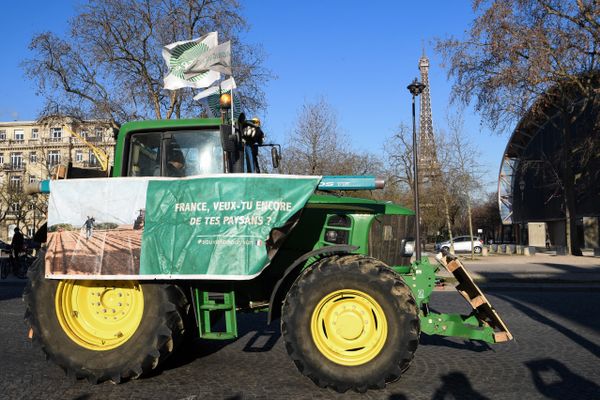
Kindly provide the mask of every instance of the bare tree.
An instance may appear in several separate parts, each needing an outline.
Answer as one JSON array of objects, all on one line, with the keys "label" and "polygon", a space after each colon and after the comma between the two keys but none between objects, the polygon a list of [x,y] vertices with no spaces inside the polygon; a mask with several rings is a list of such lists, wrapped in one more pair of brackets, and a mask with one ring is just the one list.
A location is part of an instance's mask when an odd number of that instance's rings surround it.
[{"label": "bare tree", "polygon": [[453,154],[452,148],[448,141],[444,131],[438,130],[436,136],[437,157],[439,165],[439,178],[436,184],[443,201],[444,209],[444,217],[450,243],[450,251],[454,253],[454,238],[453,231],[454,219],[460,208],[458,200],[459,196],[456,192],[456,186],[453,180],[452,172]]},{"label": "bare tree", "polygon": [[[565,210],[567,243],[572,254],[581,254],[574,235],[576,227],[573,158],[586,159],[582,154],[575,155],[573,141],[575,124],[588,108],[596,103],[600,86],[597,73],[600,37],[600,6],[596,0],[492,0],[488,1],[476,0],[474,6],[477,17],[465,38],[461,40],[453,38],[438,41],[437,48],[449,64],[449,74],[456,78],[453,88],[454,99],[467,103],[475,98],[475,106],[492,128],[502,130],[514,125],[526,112],[543,114],[552,109],[550,115],[541,115],[559,131],[563,144],[560,178],[562,182]],[[598,149],[583,149],[588,154],[596,154]]]},{"label": "bare tree", "polygon": [[[469,232],[472,243],[474,239],[472,216],[472,201],[476,194],[482,187],[482,180],[484,172],[478,161],[480,154],[472,143],[468,139],[464,126],[464,121],[461,114],[456,114],[448,119],[450,134],[448,142],[449,151],[452,156],[452,162],[448,164],[446,171],[448,177],[453,184],[457,194],[465,200]],[[471,249],[471,255],[474,259],[474,247],[472,244]]]},{"label": "bare tree", "polygon": [[482,228],[484,232],[484,238],[488,243],[490,239],[494,240],[499,237],[500,233],[501,220],[498,207],[498,199],[497,192],[493,192],[485,195],[485,196],[481,203],[473,207],[472,211],[474,224]]},{"label": "bare tree", "polygon": [[212,31],[218,31],[222,40],[232,40],[234,76],[239,86],[242,103],[250,112],[264,106],[264,95],[259,85],[272,77],[262,65],[264,55],[260,47],[244,43],[240,36],[248,27],[239,11],[240,6],[236,0],[91,0],[81,6],[78,14],[70,21],[71,31],[67,38],[62,38],[51,32],[40,33],[32,38],[30,48],[36,56],[23,63],[26,73],[38,85],[38,92],[47,98],[46,107],[42,114],[67,114],[84,119],[94,118],[108,120],[115,127],[128,120],[149,118],[166,119],[200,115],[200,109],[192,99],[192,89],[186,88],[174,91],[163,90],[163,79],[167,68],[161,56],[162,46],[177,41],[190,39]]},{"label": "bare tree", "polygon": [[404,124],[400,124],[395,134],[385,142],[389,144],[384,149],[384,153],[386,157],[388,170],[391,183],[398,185],[401,191],[408,193],[412,196],[414,188],[414,174],[412,134],[408,126]]},{"label": "bare tree", "polygon": [[24,193],[20,184],[19,185],[9,182],[4,182],[0,187],[0,222],[9,219],[15,222],[16,226],[18,227],[27,220],[26,219],[29,210],[29,206],[30,201],[29,197]]},{"label": "bare tree", "polygon": [[286,139],[286,143],[284,152],[286,161],[284,167],[285,173],[295,173],[317,175],[337,174],[344,169],[344,163],[348,149],[348,139],[341,134],[337,119],[337,113],[325,99],[321,97],[316,102],[303,104],[298,114],[293,132]]},{"label": "bare tree", "polygon": [[[324,175],[368,175],[385,176],[382,160],[376,155],[365,152],[357,152],[351,149],[348,139],[342,133],[338,124],[336,110],[322,97],[313,102],[306,102],[300,109],[292,132],[286,137],[285,142],[282,165],[280,169],[282,173],[293,174]],[[382,191],[368,191],[353,191],[350,195],[373,198],[383,198]],[[350,192],[340,191],[337,195],[344,196]]]}]

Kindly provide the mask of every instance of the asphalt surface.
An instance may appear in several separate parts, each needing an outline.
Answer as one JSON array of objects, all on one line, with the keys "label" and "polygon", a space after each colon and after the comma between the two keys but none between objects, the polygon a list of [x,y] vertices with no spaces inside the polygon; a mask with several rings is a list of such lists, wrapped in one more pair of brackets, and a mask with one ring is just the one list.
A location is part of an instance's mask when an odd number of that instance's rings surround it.
[{"label": "asphalt surface", "polygon": [[[0,336],[0,397],[4,399],[230,399],[396,399],[600,399],[600,318],[597,313],[600,308],[600,292],[591,287],[572,290],[563,288],[538,290],[534,287],[523,289],[488,288],[486,294],[516,338],[511,342],[494,345],[422,335],[414,361],[401,379],[382,390],[371,390],[364,394],[351,392],[341,395],[327,389],[320,389],[298,372],[286,353],[277,324],[268,328],[265,314],[244,314],[239,319],[240,338],[234,342],[195,341],[183,352],[173,357],[152,376],[118,385],[107,383],[91,385],[85,381],[72,381],[56,366],[45,361],[43,354],[28,341],[23,320],[24,307],[21,297],[23,282],[7,280],[0,287]],[[431,307],[437,311],[466,313],[470,310],[464,300],[454,290],[434,293]]]}]

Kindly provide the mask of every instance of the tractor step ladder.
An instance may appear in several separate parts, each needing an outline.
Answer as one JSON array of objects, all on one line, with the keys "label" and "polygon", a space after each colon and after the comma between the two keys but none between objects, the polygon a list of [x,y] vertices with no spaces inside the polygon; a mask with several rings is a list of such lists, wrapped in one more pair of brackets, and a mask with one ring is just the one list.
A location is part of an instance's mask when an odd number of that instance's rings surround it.
[{"label": "tractor step ladder", "polygon": [[447,253],[445,254],[440,253],[436,256],[436,260],[445,267],[448,271],[454,275],[458,282],[456,289],[472,307],[474,311],[474,316],[483,324],[491,327],[494,331],[493,337],[495,342],[503,342],[511,340],[513,337],[503,320],[499,316],[496,311],[472,278],[468,271],[456,256]]},{"label": "tractor step ladder", "polygon": [[[238,337],[237,328],[235,296],[235,291],[220,293],[203,291],[196,289],[195,292],[196,314],[200,337],[206,339],[233,339]],[[220,321],[222,316],[225,330],[217,331],[213,330],[216,323]]]}]

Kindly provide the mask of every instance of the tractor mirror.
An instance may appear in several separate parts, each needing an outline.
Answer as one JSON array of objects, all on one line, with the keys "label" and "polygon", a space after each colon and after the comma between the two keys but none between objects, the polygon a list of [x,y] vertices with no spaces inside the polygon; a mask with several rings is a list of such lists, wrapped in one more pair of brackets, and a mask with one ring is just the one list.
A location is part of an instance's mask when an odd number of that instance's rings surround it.
[{"label": "tractor mirror", "polygon": [[281,157],[278,151],[277,147],[273,146],[272,148],[271,146],[271,152],[272,162],[273,168],[278,168],[280,164]]},{"label": "tractor mirror", "polygon": [[221,142],[223,149],[223,151],[228,152],[232,152],[236,151],[236,147],[237,143],[233,134],[232,125],[220,125],[220,132]]}]

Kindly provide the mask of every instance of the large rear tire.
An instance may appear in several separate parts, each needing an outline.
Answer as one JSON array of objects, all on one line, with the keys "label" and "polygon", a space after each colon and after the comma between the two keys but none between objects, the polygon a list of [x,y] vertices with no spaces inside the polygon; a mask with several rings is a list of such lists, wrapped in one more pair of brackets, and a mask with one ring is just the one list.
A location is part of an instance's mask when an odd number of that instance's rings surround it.
[{"label": "large rear tire", "polygon": [[321,387],[329,387],[339,392],[344,392],[350,389],[363,392],[370,388],[383,388],[387,382],[395,381],[408,368],[418,345],[420,330],[417,305],[410,290],[398,275],[381,262],[369,257],[353,255],[349,256],[334,256],[321,261],[306,269],[296,281],[287,294],[283,307],[281,327],[288,353],[300,371]]},{"label": "large rear tire", "polygon": [[60,366],[67,374],[76,378],[85,378],[94,383],[110,380],[116,383],[135,378],[154,369],[174,352],[184,335],[184,319],[189,307],[185,295],[178,286],[130,281],[112,281],[52,280],[44,278],[44,252],[41,253],[28,272],[29,281],[24,292],[26,307],[25,319],[31,328],[34,342],[40,345],[47,357]]}]

